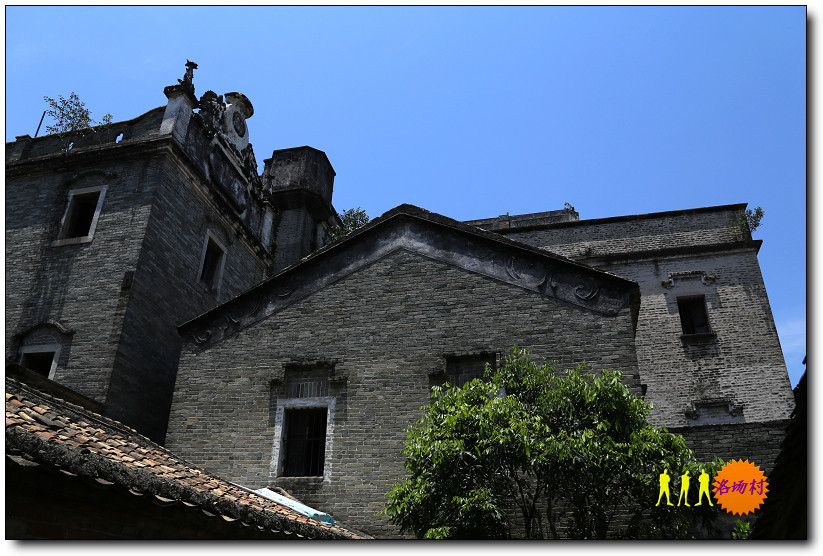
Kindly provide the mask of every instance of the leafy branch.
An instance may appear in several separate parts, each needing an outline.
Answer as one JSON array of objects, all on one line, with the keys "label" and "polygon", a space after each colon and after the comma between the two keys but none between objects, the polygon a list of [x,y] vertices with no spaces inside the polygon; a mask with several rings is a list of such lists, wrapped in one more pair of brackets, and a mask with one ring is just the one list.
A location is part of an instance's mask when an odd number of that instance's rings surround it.
[{"label": "leafy branch", "polygon": [[760,225],[766,212],[759,206],[754,209],[740,210],[735,216],[735,218],[727,223],[730,226],[735,229],[742,238],[749,237]]},{"label": "leafy branch", "polygon": [[356,209],[352,208],[344,211],[340,216],[343,225],[337,225],[330,228],[329,233],[332,240],[337,240],[347,235],[356,229],[368,223],[370,219],[363,208],[357,207]]},{"label": "leafy branch", "polygon": [[45,101],[49,107],[46,112],[52,119],[54,123],[46,127],[46,132],[59,135],[64,143],[64,151],[68,151],[72,144],[72,139],[78,136],[83,136],[89,133],[96,133],[101,130],[107,130],[112,122],[112,115],[107,113],[99,122],[93,119],[90,111],[73,91],[68,98],[58,95],[57,99],[44,96]]}]

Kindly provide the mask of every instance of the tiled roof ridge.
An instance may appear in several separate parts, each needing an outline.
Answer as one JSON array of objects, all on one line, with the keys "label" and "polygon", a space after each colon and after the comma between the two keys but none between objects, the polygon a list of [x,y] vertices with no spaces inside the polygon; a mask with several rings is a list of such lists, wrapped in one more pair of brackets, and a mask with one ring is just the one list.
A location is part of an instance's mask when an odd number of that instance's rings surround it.
[{"label": "tiled roof ridge", "polygon": [[[42,392],[34,392],[21,382],[7,377],[6,402],[6,455],[18,464],[19,455],[29,461],[52,466],[67,474],[79,476],[107,486],[119,485],[137,496],[148,495],[163,503],[181,503],[189,507],[196,506],[207,515],[220,515],[227,521],[239,520],[259,527],[310,538],[365,538],[341,526],[315,522],[293,510],[251,492],[245,492],[228,481],[186,462],[169,451],[123,425],[121,431],[110,433],[98,427],[101,438],[88,435],[97,432],[70,418],[53,410],[70,404],[73,413],[85,417],[91,412]],[[92,413],[111,428],[110,419]],[[132,431],[124,439],[123,431]],[[33,393],[34,402],[27,398]]]},{"label": "tiled roof ridge", "polygon": [[69,411],[77,418],[92,421],[99,425],[110,428],[118,433],[123,434],[149,446],[164,450],[165,448],[144,436],[134,429],[123,423],[81,406],[52,393],[44,391],[14,377],[6,376],[7,387],[6,391],[8,399],[9,382],[13,383],[13,389],[25,392],[26,397],[39,399],[43,403]]}]

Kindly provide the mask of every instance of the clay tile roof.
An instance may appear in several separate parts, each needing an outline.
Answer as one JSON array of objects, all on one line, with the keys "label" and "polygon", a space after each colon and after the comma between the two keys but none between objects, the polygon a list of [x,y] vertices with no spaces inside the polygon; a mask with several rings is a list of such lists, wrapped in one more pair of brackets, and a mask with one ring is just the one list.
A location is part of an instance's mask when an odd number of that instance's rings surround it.
[{"label": "clay tile roof", "polygon": [[227,522],[236,522],[238,527],[251,525],[299,537],[319,539],[363,539],[369,536],[336,523],[332,525],[315,521],[298,512],[212,474],[187,462],[123,424],[31,387],[6,375],[6,463],[25,466],[50,466],[66,473],[94,480],[100,485],[125,487],[135,496],[150,496],[164,504],[180,504],[201,509],[204,516],[219,516]]}]

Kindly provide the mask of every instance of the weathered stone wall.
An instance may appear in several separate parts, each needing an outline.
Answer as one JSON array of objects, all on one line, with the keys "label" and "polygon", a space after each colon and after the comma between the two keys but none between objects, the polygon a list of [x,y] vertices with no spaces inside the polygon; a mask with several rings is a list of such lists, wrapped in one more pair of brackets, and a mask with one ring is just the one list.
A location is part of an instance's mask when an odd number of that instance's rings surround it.
[{"label": "weathered stone wall", "polygon": [[[678,426],[706,423],[705,419],[691,414],[693,403],[727,399],[746,422],[788,418],[794,405],[790,383],[754,249],[746,248],[694,256],[671,256],[659,259],[619,262],[601,266],[605,270],[633,279],[640,284],[642,295],[636,342],[642,382],[648,385],[647,398],[654,403],[653,420],[657,425]],[[678,307],[677,297],[704,295],[709,322],[714,336],[692,339],[683,336]],[[662,286],[669,273],[701,271],[715,280],[703,283],[702,276],[675,280],[674,286]],[[718,423],[719,416],[708,421]]]},{"label": "weathered stone wall", "polygon": [[729,205],[727,210],[688,210],[654,214],[575,221],[525,230],[514,228],[510,230],[495,230],[507,237],[518,241],[545,248],[555,253],[577,260],[607,255],[630,254],[637,252],[679,248],[693,249],[697,246],[733,242],[740,239],[737,231],[727,224],[744,205]]},{"label": "weathered stone wall", "polygon": [[[676,427],[741,420],[748,422],[788,418],[794,404],[789,380],[756,254],[757,243],[744,241],[728,223],[744,205],[575,222],[525,231],[504,232],[506,237],[526,242],[638,282],[642,291],[636,341],[641,380],[648,388],[646,398],[656,406],[651,417],[655,424]],[[684,338],[676,298],[704,295],[712,336]],[[693,402],[715,405],[694,412]],[[721,406],[724,400],[728,401],[725,411]]]},{"label": "weathered stone wall", "polygon": [[[170,421],[168,447],[174,452],[231,480],[255,489],[271,483],[281,486],[305,503],[377,536],[397,534],[385,516],[376,516],[385,504],[385,493],[405,472],[400,451],[407,427],[421,417],[420,407],[429,401],[429,375],[446,370],[446,355],[498,351],[504,355],[513,344],[530,349],[533,356],[559,360],[560,369],[585,362],[594,369],[615,368],[625,371],[627,383],[638,392],[631,314],[627,307],[613,317],[560,302],[551,297],[475,274],[401,249],[202,351],[187,342],[182,355]],[[333,426],[327,442],[328,481],[317,478],[277,478],[271,457],[278,442],[273,415],[280,400],[270,392],[280,390],[286,366],[300,361],[332,363],[336,379]]]},{"label": "weathered stone wall", "polygon": [[709,425],[698,427],[677,427],[669,429],[670,432],[682,435],[698,461],[710,461],[716,456],[727,462],[733,460],[747,460],[758,465],[767,477],[771,473],[788,425],[788,418],[771,421],[716,425]]},{"label": "weathered stone wall", "polygon": [[311,241],[315,222],[306,208],[292,208],[282,210],[278,218],[277,248],[275,254],[275,262],[272,269],[276,272],[294,263],[310,253]]},{"label": "weathered stone wall", "polygon": [[[213,184],[206,184],[181,153],[149,126],[159,126],[161,111],[155,110],[131,121],[114,124],[115,131],[131,134],[116,144],[108,131],[110,143],[80,142],[67,153],[61,152],[61,142],[54,135],[36,139],[23,158],[7,167],[6,270],[6,357],[19,360],[20,335],[48,322],[51,327],[39,327],[29,344],[60,343],[61,349],[53,380],[106,406],[105,414],[129,424],[160,443],[164,438],[180,347],[176,326],[262,281],[266,262],[260,259],[261,250],[238,231],[238,219],[230,220],[214,193]],[[71,190],[104,186],[104,198],[92,239],[55,245]],[[198,280],[206,233],[211,233],[226,250],[221,285],[216,292],[210,291]],[[22,154],[15,144],[9,144],[6,153]]]},{"label": "weathered stone wall", "polygon": [[[107,396],[108,413],[114,418],[128,423],[134,415],[151,414],[156,416],[147,435],[155,439],[163,439],[174,383],[181,342],[176,326],[231,298],[261,281],[264,267],[243,240],[235,237],[228,222],[222,218],[216,207],[206,200],[202,184],[184,177],[175,158],[157,162],[160,180],[152,204],[152,210],[133,283],[127,318],[123,326],[118,353]],[[227,249],[221,282],[217,291],[211,291],[198,278],[207,232],[211,234]]]},{"label": "weathered stone wall", "polygon": [[[90,398],[104,403],[129,293],[122,286],[124,273],[136,267],[150,211],[151,198],[158,179],[159,168],[155,157],[120,160],[115,166],[110,162],[93,163],[86,160],[79,164],[71,154],[63,160],[30,167],[22,173],[8,172],[6,186],[6,356],[14,360],[18,359],[16,334],[25,333],[31,326],[52,321],[69,330],[70,343],[62,351],[54,380]],[[52,246],[57,237],[70,189],[106,185],[108,186],[92,242]]]}]

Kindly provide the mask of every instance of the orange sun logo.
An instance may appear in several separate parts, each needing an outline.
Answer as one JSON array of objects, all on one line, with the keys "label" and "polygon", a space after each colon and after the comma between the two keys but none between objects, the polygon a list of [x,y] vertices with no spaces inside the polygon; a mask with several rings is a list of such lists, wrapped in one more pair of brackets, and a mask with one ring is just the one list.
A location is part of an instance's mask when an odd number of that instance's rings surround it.
[{"label": "orange sun logo", "polygon": [[713,483],[714,497],[724,510],[735,515],[745,515],[759,508],[766,498],[768,482],[760,468],[747,460],[735,460],[725,464],[717,474]]}]

